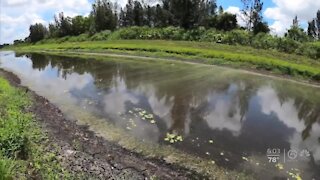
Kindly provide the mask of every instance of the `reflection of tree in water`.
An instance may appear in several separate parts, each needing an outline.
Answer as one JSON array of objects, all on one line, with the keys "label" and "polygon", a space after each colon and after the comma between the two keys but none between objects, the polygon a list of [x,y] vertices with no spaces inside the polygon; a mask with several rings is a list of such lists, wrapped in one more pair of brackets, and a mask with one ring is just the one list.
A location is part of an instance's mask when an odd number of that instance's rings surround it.
[{"label": "reflection of tree in water", "polygon": [[[174,132],[181,134],[188,134],[188,129],[192,128],[188,138],[200,137],[204,139],[211,134],[223,141],[223,145],[215,144],[215,149],[231,147],[231,151],[244,152],[261,152],[267,148],[262,144],[238,144],[245,142],[249,138],[253,138],[253,142],[258,142],[267,137],[252,137],[252,133],[247,133],[252,127],[243,127],[244,134],[236,137],[227,130],[215,130],[210,128],[208,123],[204,118],[212,109],[208,109],[210,103],[209,94],[219,94],[230,96],[231,101],[228,114],[229,118],[238,118],[236,114],[240,114],[239,122],[243,124],[249,109],[250,100],[254,97],[258,90],[265,82],[258,77],[254,78],[249,75],[241,75],[233,73],[228,74],[223,71],[215,70],[208,68],[198,69],[194,68],[190,68],[186,65],[159,65],[155,66],[152,62],[121,60],[121,59],[106,61],[76,58],[74,57],[68,58],[56,56],[49,56],[34,55],[30,56],[33,63],[33,68],[42,70],[49,65],[58,69],[59,74],[66,78],[73,73],[83,74],[88,73],[94,78],[96,86],[100,89],[107,90],[116,85],[116,79],[119,78],[125,83],[128,90],[137,90],[142,85],[146,85],[151,84],[154,88],[155,94],[158,101],[166,97],[165,101],[166,105],[173,104],[170,112],[172,122],[170,128],[160,120],[158,125],[163,137],[167,131]],[[275,83],[274,87],[281,103],[288,102],[290,98],[294,99],[294,104],[298,112],[299,119],[304,121],[306,127],[302,134],[304,140],[308,137],[314,123],[319,122],[320,112],[319,98],[320,94],[314,94],[314,91],[307,91],[308,88],[301,88],[301,91],[297,91],[297,87],[293,85]],[[185,148],[191,151],[203,154],[209,150],[205,148],[195,149],[194,145],[184,144]],[[287,141],[279,140],[278,142],[286,147],[290,146]],[[232,86],[236,87],[232,93],[227,93]],[[236,165],[242,160],[231,160]],[[280,135],[286,136],[285,134],[280,132]]]},{"label": "reflection of tree in water", "polygon": [[[33,60],[33,68],[41,70],[50,64],[53,68],[57,68],[62,75],[63,78],[67,78],[68,75],[74,72],[80,74],[89,73],[94,77],[96,85],[101,88],[109,88],[115,77],[119,77],[126,82],[128,89],[137,89],[141,82],[153,84],[156,88],[156,95],[158,100],[166,97],[168,102],[170,97],[174,97],[173,102],[173,106],[171,110],[172,125],[169,129],[180,133],[184,133],[187,117],[190,111],[190,106],[198,106],[206,102],[206,95],[211,92],[224,92],[229,89],[230,83],[235,77],[232,76],[228,77],[218,71],[214,77],[206,78],[212,75],[212,69],[202,69],[190,72],[188,69],[189,66],[179,65],[179,67],[175,66],[155,66],[151,63],[145,63],[137,65],[134,63],[128,63],[124,64],[119,61],[118,63],[105,61],[97,61],[89,60],[73,57],[68,58],[56,56],[46,56],[38,54],[27,55]],[[254,85],[247,84],[243,87],[241,87],[241,81],[235,80],[239,87],[237,92],[232,100],[240,102],[238,103],[233,103],[234,107],[230,109],[229,115],[233,116],[238,104],[240,108],[242,120],[248,109],[249,101],[250,97],[254,91],[253,89]],[[167,79],[162,77],[165,71]],[[205,79],[200,82],[199,79]]]},{"label": "reflection of tree in water", "polygon": [[31,59],[33,60],[32,67],[34,69],[38,69],[36,70],[42,71],[49,65],[50,61],[45,55],[39,54],[27,54],[15,53],[15,57],[21,57],[26,56],[26,57]]},{"label": "reflection of tree in water", "polygon": [[294,97],[294,104],[297,110],[299,120],[302,121],[303,119],[305,126],[306,126],[301,135],[303,140],[306,140],[310,135],[311,130],[314,123],[319,123],[320,125],[320,92],[310,87],[303,87],[293,85],[288,83],[284,83],[282,84],[278,83],[273,87],[277,89],[278,97],[281,102],[285,102],[289,100]]},{"label": "reflection of tree in water", "polygon": [[[103,61],[88,59],[84,59],[73,57],[68,58],[56,56],[47,56],[36,54],[28,55],[32,60],[34,69],[42,70],[50,64],[60,72],[65,79],[68,75],[75,72],[79,74],[89,73],[95,78],[95,83],[99,88],[108,89],[114,81],[115,77],[119,77],[125,82],[128,89],[137,89],[142,83],[155,85],[156,95],[159,100],[166,96],[166,102],[168,102],[170,97],[174,97],[173,102],[173,106],[171,110],[172,126],[168,128],[171,131],[176,131],[180,133],[184,133],[187,119],[191,112],[204,116],[206,111],[201,107],[205,107],[208,103],[207,95],[213,92],[218,93],[225,93],[231,86],[236,84],[237,88],[233,95],[231,105],[228,116],[233,118],[239,108],[242,122],[245,117],[249,107],[250,100],[255,94],[263,81],[259,80],[259,77],[253,78],[249,75],[225,74],[217,70],[214,77],[212,77],[212,69],[202,69],[189,72],[189,66],[181,65],[172,66],[164,65],[155,66],[151,63],[141,62],[123,63],[123,61]],[[313,124],[320,121],[320,98],[320,94],[314,95],[310,95],[304,88],[298,91],[296,86],[288,84],[281,85],[278,82],[276,88],[280,102],[283,103],[294,97],[294,104],[298,111],[299,120],[304,120],[306,127],[302,134],[304,140],[309,136]],[[162,78],[165,73],[166,79]]]}]

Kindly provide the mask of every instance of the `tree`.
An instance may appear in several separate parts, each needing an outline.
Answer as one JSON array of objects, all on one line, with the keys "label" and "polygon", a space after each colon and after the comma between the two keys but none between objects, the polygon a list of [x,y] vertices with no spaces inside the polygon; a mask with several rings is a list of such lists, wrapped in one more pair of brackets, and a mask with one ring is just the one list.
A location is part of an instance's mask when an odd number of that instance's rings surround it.
[{"label": "tree", "polygon": [[133,13],[133,25],[136,26],[143,26],[144,24],[143,25],[144,21],[144,10],[140,2],[136,0],[135,2],[134,0]]},{"label": "tree", "polygon": [[298,16],[295,16],[295,18],[293,20],[292,26],[297,27],[299,27],[299,23]]},{"label": "tree", "polygon": [[317,14],[315,21],[316,26],[317,30],[318,41],[319,39],[320,41],[320,9],[319,11],[318,9]]},{"label": "tree", "polygon": [[170,8],[172,15],[173,13],[174,21],[174,25],[177,25],[186,29],[197,27],[201,24],[207,14],[205,11],[206,3],[206,1],[202,0],[172,0],[174,1],[170,1]]},{"label": "tree", "polygon": [[263,8],[263,2],[260,1],[262,0],[241,0],[244,6],[242,10],[242,14],[244,15],[244,20],[246,23],[246,29],[249,31],[253,31],[255,35],[261,32],[268,32],[270,31],[268,25],[267,27],[267,23],[263,22],[262,10]]},{"label": "tree", "polygon": [[116,14],[113,9],[113,4],[108,0],[96,0],[92,7],[91,15],[93,18],[93,25],[95,29],[96,32],[99,32],[105,30],[115,30],[117,26],[117,18]]},{"label": "tree", "polygon": [[121,7],[120,11],[119,18],[118,24],[119,22],[119,27],[125,27],[126,25],[125,17],[126,19],[125,15],[126,16],[125,12]]},{"label": "tree", "polygon": [[236,15],[228,13],[224,12],[226,13],[222,13],[222,14],[217,16],[216,18],[216,22],[214,23],[214,27],[219,30],[229,31],[237,28],[237,20]]},{"label": "tree", "polygon": [[151,27],[154,27],[155,25],[155,7],[151,7],[149,4],[148,6],[144,8],[144,25]]},{"label": "tree", "polygon": [[219,6],[218,13],[220,15],[224,13],[224,10],[222,6]]},{"label": "tree", "polygon": [[308,36],[312,38],[313,39],[318,40],[316,39],[320,40],[320,10],[318,10],[317,13],[316,18],[315,18],[308,22],[308,28],[307,33],[308,31]]},{"label": "tree", "polygon": [[309,37],[313,38],[311,39],[317,39],[318,37],[316,36],[318,36],[316,24],[316,20],[314,18],[313,20],[308,22],[308,28],[307,32]]},{"label": "tree", "polygon": [[84,33],[88,31],[89,31],[90,25],[90,19],[89,17],[77,16],[73,18],[72,17],[71,23],[72,21],[72,35],[79,35]]},{"label": "tree", "polygon": [[47,30],[45,26],[44,25],[40,23],[35,23],[37,24],[31,25],[29,29],[30,33],[29,37],[31,42],[34,43],[39,41],[45,38],[46,34],[47,34]]},{"label": "tree", "polygon": [[50,23],[48,27],[48,32],[49,30],[48,35],[48,37],[53,38],[58,37],[58,32],[59,30],[56,24],[54,24]]},{"label": "tree", "polygon": [[134,4],[133,0],[128,0],[127,4],[126,4],[125,8],[122,13],[124,14],[121,15],[122,19],[122,24],[124,27],[129,26],[133,26],[134,22],[134,14],[133,10],[134,8]]},{"label": "tree", "polygon": [[270,28],[269,28],[267,23],[263,22],[258,22],[253,28],[253,32],[255,35],[261,33],[268,33],[270,32]]},{"label": "tree", "polygon": [[289,28],[287,33],[285,33],[285,37],[295,40],[295,41],[304,42],[308,41],[308,37],[306,33],[304,31],[299,25],[298,17],[297,16],[293,19],[293,23],[290,29]]},{"label": "tree", "polygon": [[54,18],[55,20],[55,25],[57,29],[57,33],[58,37],[62,37],[70,35],[72,35],[72,27],[71,18],[69,17],[65,17],[63,12],[59,13],[58,17],[55,16]]},{"label": "tree", "polygon": [[13,44],[16,45],[18,45],[23,43],[25,42],[21,39],[17,40],[14,40]]},{"label": "tree", "polygon": [[154,26],[157,27],[166,27],[170,25],[172,25],[173,20],[171,12],[169,10],[169,6],[166,5],[168,4],[163,4],[163,8],[160,4],[157,4],[155,9]]},{"label": "tree", "polygon": [[208,0],[206,3],[206,5],[207,9],[206,7],[209,16],[213,16],[216,15],[217,7],[217,5],[216,0]]}]

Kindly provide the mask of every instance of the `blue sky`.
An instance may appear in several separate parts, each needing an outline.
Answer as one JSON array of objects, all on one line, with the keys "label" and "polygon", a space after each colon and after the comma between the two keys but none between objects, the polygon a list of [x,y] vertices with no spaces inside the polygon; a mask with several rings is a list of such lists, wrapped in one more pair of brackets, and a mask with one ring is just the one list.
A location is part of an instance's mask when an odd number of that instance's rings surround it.
[{"label": "blue sky", "polygon": [[[233,6],[234,7],[239,7],[241,9],[243,6],[241,2],[241,0],[217,0],[217,4],[222,6],[224,9],[228,9],[228,8]],[[274,1],[269,0],[265,0],[264,2],[263,0],[264,5],[263,10],[267,10],[265,9],[273,7],[276,5],[272,2]],[[268,18],[265,18],[265,19],[269,24],[273,23],[273,20]]]},{"label": "blue sky", "polygon": [[[93,0],[36,0],[0,0],[0,44],[5,43],[11,43],[15,39],[22,39],[28,35],[28,31],[29,25],[39,22],[47,25],[49,22],[53,21],[53,15],[63,11],[67,16],[84,15],[88,15],[91,9],[91,4]],[[320,0],[262,0],[264,3],[264,7],[263,12],[264,18],[268,23],[271,28],[273,34],[282,35],[290,26],[295,15],[297,15],[303,28],[306,28],[306,22],[315,17],[316,11],[320,9]],[[242,7],[241,0],[217,0],[217,4],[222,6],[228,12],[237,14],[239,23],[241,24],[241,15],[240,10]],[[120,4],[125,4],[127,0],[112,0],[116,1]]]}]

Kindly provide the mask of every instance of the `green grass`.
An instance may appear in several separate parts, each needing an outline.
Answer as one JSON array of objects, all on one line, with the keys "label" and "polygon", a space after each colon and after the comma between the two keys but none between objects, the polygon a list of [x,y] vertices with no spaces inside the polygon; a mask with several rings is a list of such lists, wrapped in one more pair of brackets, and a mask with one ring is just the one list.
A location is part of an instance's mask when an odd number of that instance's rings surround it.
[{"label": "green grass", "polygon": [[69,177],[68,173],[61,168],[56,157],[55,153],[46,150],[48,147],[48,140],[35,120],[33,114],[26,112],[26,109],[30,106],[32,102],[29,96],[23,91],[13,87],[4,79],[0,77],[0,180],[13,179],[28,179],[32,178],[51,179],[59,179],[63,177]]},{"label": "green grass", "polygon": [[113,51],[111,52],[139,55],[143,55],[161,57],[172,57],[190,61],[211,64],[226,65],[239,68],[265,70],[274,72],[279,74],[283,74],[306,79],[320,80],[320,61],[301,56],[289,54],[281,53],[274,50],[260,50],[243,46],[233,46],[214,43],[200,42],[178,41],[148,40],[118,40],[116,41],[74,42],[69,42],[59,43],[30,45],[14,47],[11,49],[18,51],[28,51],[28,52],[45,50],[48,51],[60,51],[107,52]]}]

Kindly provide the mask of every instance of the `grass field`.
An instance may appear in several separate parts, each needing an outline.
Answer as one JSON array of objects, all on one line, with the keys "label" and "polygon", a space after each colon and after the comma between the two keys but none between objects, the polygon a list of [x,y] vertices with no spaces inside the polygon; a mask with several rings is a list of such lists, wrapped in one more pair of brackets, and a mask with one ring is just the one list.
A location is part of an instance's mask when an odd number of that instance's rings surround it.
[{"label": "grass field", "polygon": [[7,80],[0,77],[0,180],[17,179],[59,179],[62,177],[69,177],[68,173],[64,172],[57,161],[55,154],[45,150],[45,143],[47,139],[39,126],[34,119],[33,114],[25,112],[32,103],[30,97],[23,91],[10,86]]},{"label": "grass field", "polygon": [[177,58],[181,60],[185,60],[209,64],[224,65],[239,68],[259,70],[266,70],[278,74],[282,74],[305,79],[320,81],[320,60],[316,60],[301,56],[290,54],[281,53],[274,50],[260,50],[243,46],[234,46],[203,42],[177,41],[147,40],[118,40],[116,41],[75,42],[56,43],[50,44],[41,44],[22,46],[11,47],[11,50],[32,52],[33,51],[65,51],[102,52],[110,52],[159,57],[170,57]]}]

